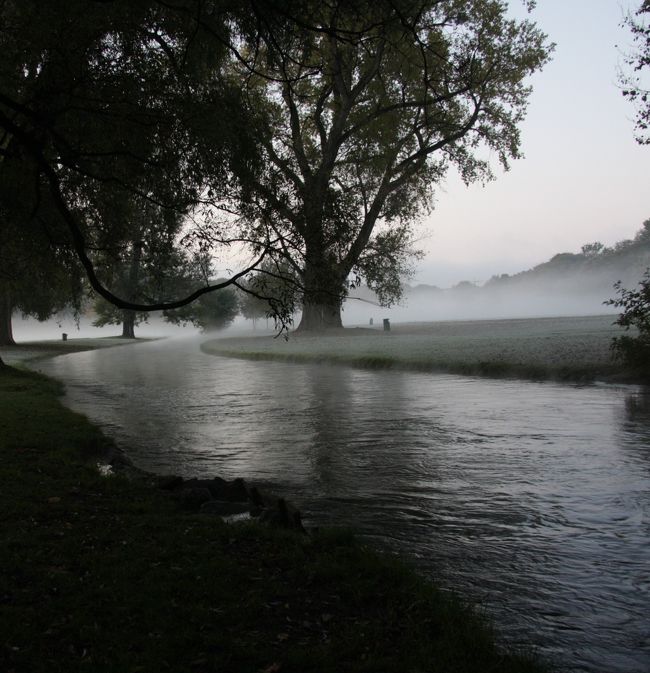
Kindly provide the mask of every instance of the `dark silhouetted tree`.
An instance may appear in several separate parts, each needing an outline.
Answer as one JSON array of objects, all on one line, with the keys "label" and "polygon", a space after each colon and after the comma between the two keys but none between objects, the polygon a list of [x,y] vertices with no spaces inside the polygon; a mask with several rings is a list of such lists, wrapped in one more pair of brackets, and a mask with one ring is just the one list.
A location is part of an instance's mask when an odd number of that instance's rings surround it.
[{"label": "dark silhouetted tree", "polygon": [[82,296],[82,271],[74,254],[67,245],[66,236],[53,210],[49,209],[47,202],[42,203],[38,213],[31,217],[24,217],[24,199],[28,200],[35,190],[32,181],[24,172],[4,170],[0,187],[0,346],[14,344],[12,317],[17,312],[43,320],[64,309],[80,310]]},{"label": "dark silhouetted tree", "polygon": [[217,331],[224,329],[230,325],[239,313],[239,299],[236,290],[231,287],[226,287],[220,290],[204,295],[194,302],[181,308],[164,312],[165,319],[172,324],[192,324],[205,332]]},{"label": "dark silhouetted tree", "polygon": [[336,2],[302,6],[297,29],[278,43],[267,40],[248,47],[249,58],[231,75],[238,81],[247,76],[247,95],[252,109],[263,111],[270,118],[269,135],[260,136],[265,155],[264,170],[251,178],[251,196],[243,213],[248,219],[246,238],[264,240],[275,237],[282,241],[281,251],[304,287],[301,329],[320,329],[341,326],[341,303],[351,285],[364,280],[387,304],[399,296],[402,276],[408,271],[413,252],[412,223],[431,206],[433,190],[453,165],[467,182],[491,178],[486,149],[506,167],[510,159],[519,157],[519,130],[530,91],[524,80],[546,62],[550,53],[543,34],[529,21],[508,20],[506,3],[498,0],[375,1]]},{"label": "dark silhouetted tree", "polygon": [[288,327],[293,324],[293,317],[299,302],[302,289],[296,273],[283,257],[279,259],[268,258],[260,265],[259,269],[243,282],[237,284],[241,291],[240,301],[241,313],[245,318],[255,320],[261,317],[273,318],[282,325]]},{"label": "dark silhouetted tree", "polygon": [[[42,208],[56,214],[59,231],[65,233],[59,244],[75,252],[95,292],[125,310],[153,310],[180,306],[214,289],[203,284],[182,296],[151,296],[138,302],[118,295],[108,286],[112,276],[101,276],[107,246],[137,242],[137,223],[110,216],[113,203],[128,202],[136,197],[186,217],[186,223],[201,217],[211,204],[230,198],[242,166],[253,175],[257,153],[254,123],[242,102],[241,86],[223,75],[244,25],[253,25],[249,2],[198,2],[183,0],[170,4],[153,0],[104,2],[73,0],[63,5],[32,0],[0,2],[0,180],[19,172],[32,187],[24,194],[20,221],[44,222]],[[262,257],[261,253],[232,278],[223,280],[224,286],[236,281]],[[109,191],[115,200],[104,198]]]},{"label": "dark silhouetted tree", "polygon": [[620,282],[615,283],[615,288],[619,296],[606,302],[623,310],[615,322],[627,331],[632,330],[637,332],[633,335],[627,334],[613,338],[612,345],[613,349],[626,365],[635,370],[637,374],[646,378],[650,377],[650,267],[644,274],[637,288],[631,290],[622,287]]}]

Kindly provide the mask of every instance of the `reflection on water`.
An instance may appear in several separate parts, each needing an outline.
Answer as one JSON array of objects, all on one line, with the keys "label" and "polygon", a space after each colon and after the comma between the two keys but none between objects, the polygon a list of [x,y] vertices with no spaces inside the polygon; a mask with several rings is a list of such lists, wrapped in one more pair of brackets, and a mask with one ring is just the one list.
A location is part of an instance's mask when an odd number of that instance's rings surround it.
[{"label": "reflection on water", "polygon": [[490,613],[509,643],[534,645],[568,671],[648,672],[650,657],[650,450],[650,395],[641,388],[604,386],[578,387],[395,372],[362,371],[341,367],[253,363],[212,357],[199,352],[194,341],[157,343],[63,356],[39,366],[69,383],[69,403],[106,426],[140,467],[161,472],[249,477],[283,492],[304,509],[309,524],[350,524],[389,548],[408,553],[423,571],[462,593]]}]

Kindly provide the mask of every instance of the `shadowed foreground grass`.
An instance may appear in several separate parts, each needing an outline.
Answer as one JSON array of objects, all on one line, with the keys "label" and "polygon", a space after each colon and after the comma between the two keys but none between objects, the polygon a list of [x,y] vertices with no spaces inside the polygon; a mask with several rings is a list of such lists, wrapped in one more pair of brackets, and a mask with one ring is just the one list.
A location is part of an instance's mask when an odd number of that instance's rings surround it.
[{"label": "shadowed foreground grass", "polygon": [[496,649],[490,628],[470,611],[396,561],[364,548],[345,532],[323,531],[306,536],[251,524],[228,525],[216,518],[182,512],[164,493],[119,476],[101,477],[94,467],[95,456],[111,447],[111,441],[87,420],[59,404],[60,385],[37,374],[4,367],[0,369],[0,528],[0,670],[10,673],[169,671],[180,672],[378,672],[467,671],[531,672],[543,670],[527,657],[506,655]]}]

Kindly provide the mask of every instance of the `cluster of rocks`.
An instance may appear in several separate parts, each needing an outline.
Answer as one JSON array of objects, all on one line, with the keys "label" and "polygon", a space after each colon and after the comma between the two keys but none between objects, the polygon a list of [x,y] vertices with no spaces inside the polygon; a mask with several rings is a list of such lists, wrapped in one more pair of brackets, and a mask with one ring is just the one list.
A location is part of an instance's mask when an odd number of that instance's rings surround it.
[{"label": "cluster of rocks", "polygon": [[155,475],[135,467],[124,452],[113,446],[105,464],[98,464],[100,471],[120,473],[130,479],[143,481],[169,494],[185,509],[233,520],[250,517],[269,525],[306,532],[303,526],[300,512],[283,498],[263,491],[239,478],[230,481],[217,477],[209,479],[185,478],[175,475]]},{"label": "cluster of rocks", "polygon": [[171,494],[183,507],[189,510],[224,517],[236,517],[240,515],[247,515],[260,521],[279,527],[298,530],[305,532],[299,511],[292,506],[283,498],[266,493],[246,483],[241,477],[230,481],[217,477],[209,479],[192,478],[188,479],[174,475],[172,476],[158,476],[153,479],[156,487]]}]

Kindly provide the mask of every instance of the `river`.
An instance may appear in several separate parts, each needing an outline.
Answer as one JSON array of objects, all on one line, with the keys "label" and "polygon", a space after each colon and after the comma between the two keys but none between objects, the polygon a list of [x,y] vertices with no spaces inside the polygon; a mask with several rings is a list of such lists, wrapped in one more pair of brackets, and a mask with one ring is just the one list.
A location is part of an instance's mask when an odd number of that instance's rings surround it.
[{"label": "river", "polygon": [[579,386],[391,371],[370,371],[331,366],[237,361],[201,353],[196,340],[171,340],[62,356],[38,364],[38,369],[67,382],[67,402],[107,429],[138,466],[155,472],[200,475],[243,476],[284,494],[302,509],[308,525],[350,525],[385,548],[408,556],[422,572],[456,591],[493,618],[505,643],[533,646],[562,670],[610,673],[649,673],[650,661],[650,393],[638,387],[606,385]]}]

